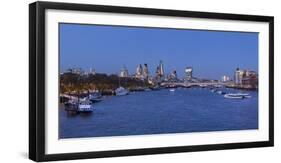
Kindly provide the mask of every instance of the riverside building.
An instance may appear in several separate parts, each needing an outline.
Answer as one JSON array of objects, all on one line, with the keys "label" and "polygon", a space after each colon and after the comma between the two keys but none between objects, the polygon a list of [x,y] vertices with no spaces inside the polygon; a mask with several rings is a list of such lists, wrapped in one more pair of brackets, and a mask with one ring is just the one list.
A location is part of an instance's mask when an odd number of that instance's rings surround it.
[{"label": "riverside building", "polygon": [[238,68],[237,68],[234,74],[234,83],[237,85],[244,86],[242,87],[249,88],[257,88],[258,86],[258,74],[254,71],[246,70],[242,70]]}]

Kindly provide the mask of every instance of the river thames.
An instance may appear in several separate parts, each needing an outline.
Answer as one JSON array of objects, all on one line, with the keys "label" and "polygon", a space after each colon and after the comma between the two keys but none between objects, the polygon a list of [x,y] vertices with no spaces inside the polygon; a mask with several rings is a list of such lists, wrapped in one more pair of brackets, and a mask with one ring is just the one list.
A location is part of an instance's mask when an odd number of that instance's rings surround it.
[{"label": "river thames", "polygon": [[[249,93],[252,98],[238,99],[229,99],[225,98],[220,94],[211,92],[209,88],[177,88],[173,93],[167,89],[163,89],[155,91],[133,92],[126,96],[108,96],[98,103],[94,103],[94,111],[90,114],[84,114],[70,115],[62,108],[59,109],[59,138],[99,137],[106,136],[117,136],[136,135],[155,134],[176,133],[199,132],[215,131],[236,130],[258,129],[258,95],[257,91],[243,91],[243,93]],[[228,89],[224,89],[227,93],[242,92],[241,90]]]}]

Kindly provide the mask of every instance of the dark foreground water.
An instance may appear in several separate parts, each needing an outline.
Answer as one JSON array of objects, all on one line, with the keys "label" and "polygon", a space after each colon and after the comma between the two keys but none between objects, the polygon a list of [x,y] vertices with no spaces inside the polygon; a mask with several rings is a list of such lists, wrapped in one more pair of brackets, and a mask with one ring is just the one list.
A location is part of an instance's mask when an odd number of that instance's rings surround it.
[{"label": "dark foreground water", "polygon": [[[61,107],[59,111],[59,138],[96,137],[99,136],[115,136],[136,135],[151,134],[174,133],[195,132],[214,131],[233,130],[258,129],[258,101],[257,92],[252,91],[246,92],[251,94],[252,98],[246,99],[227,99],[216,93],[212,93],[209,89],[193,88],[186,89],[182,88],[178,88],[175,92],[171,92],[167,89],[145,92],[138,92],[125,96],[115,96],[107,97],[101,102],[94,104],[95,111],[90,114],[84,114],[70,115]],[[242,92],[237,90],[228,89],[227,92]]]}]

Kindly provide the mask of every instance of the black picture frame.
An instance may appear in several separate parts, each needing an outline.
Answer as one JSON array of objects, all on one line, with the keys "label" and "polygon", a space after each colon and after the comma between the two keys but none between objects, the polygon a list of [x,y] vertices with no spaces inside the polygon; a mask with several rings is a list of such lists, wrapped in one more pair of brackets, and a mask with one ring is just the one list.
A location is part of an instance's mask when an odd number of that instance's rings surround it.
[{"label": "black picture frame", "polygon": [[[234,14],[228,14],[204,12],[185,11],[147,8],[124,7],[81,4],[47,2],[35,2],[29,5],[29,159],[36,161],[50,161],[61,160],[80,159],[93,158],[110,157],[123,156],[142,155],[153,154],[172,153],[196,151],[218,150],[227,149],[262,147],[274,146],[274,113],[273,109],[274,99],[274,56],[274,18],[270,16],[242,15]],[[155,15],[182,17],[203,18],[212,19],[235,20],[261,22],[269,22],[269,28],[269,93],[269,141],[265,141],[241,143],[218,144],[212,145],[179,146],[167,147],[158,147],[147,149],[118,150],[110,151],[106,151],[75,153],[51,154],[46,154],[45,151],[45,83],[45,40],[46,36],[45,29],[45,11],[48,9],[54,9],[74,11],[88,11],[132,14]]]}]

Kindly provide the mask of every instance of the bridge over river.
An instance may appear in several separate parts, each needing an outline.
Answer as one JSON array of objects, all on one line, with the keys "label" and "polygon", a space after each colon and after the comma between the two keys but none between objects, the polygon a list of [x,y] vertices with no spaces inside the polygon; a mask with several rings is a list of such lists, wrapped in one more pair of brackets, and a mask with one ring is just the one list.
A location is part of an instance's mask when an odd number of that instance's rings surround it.
[{"label": "bridge over river", "polygon": [[217,87],[221,87],[226,85],[225,83],[217,82],[194,82],[190,83],[182,82],[165,82],[161,83],[161,86],[174,87],[191,87],[195,86],[204,87],[212,86]]}]

